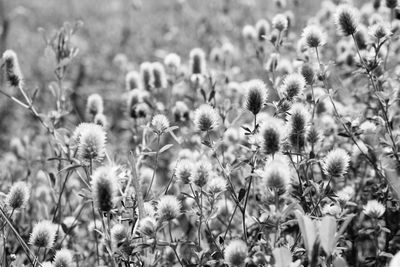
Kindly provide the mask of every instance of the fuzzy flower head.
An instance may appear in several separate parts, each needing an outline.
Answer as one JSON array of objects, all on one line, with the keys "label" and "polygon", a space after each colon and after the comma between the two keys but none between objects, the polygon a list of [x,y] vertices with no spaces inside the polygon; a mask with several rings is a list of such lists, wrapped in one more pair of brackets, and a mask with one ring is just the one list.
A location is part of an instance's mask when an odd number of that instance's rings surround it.
[{"label": "fuzzy flower head", "polygon": [[255,79],[248,82],[247,83],[247,92],[245,104],[246,109],[253,113],[255,115],[257,115],[265,105],[267,98],[267,89],[265,85],[261,80]]},{"label": "fuzzy flower head", "polygon": [[310,115],[303,104],[297,103],[292,106],[293,107],[289,110],[290,115],[288,119],[288,135],[289,141],[291,145],[299,150],[305,146],[307,137],[307,130],[310,119]]},{"label": "fuzzy flower head", "polygon": [[201,106],[195,111],[194,118],[194,122],[198,130],[206,132],[206,131],[210,131],[218,127],[219,123],[219,116],[216,110],[209,105],[205,104]]},{"label": "fuzzy flower head", "polygon": [[128,238],[128,234],[127,230],[123,224],[115,224],[111,229],[111,240],[114,246],[116,247],[123,242]]},{"label": "fuzzy flower head", "polygon": [[258,21],[257,22],[255,27],[256,29],[258,41],[262,42],[266,40],[266,37],[269,32],[270,32],[270,25],[267,20],[262,19]]},{"label": "fuzzy flower head", "polygon": [[166,221],[172,220],[176,218],[181,214],[181,210],[182,206],[180,201],[175,196],[171,195],[165,195],[160,198],[160,199],[157,205],[157,211],[158,215],[161,220],[168,220]]},{"label": "fuzzy flower head", "polygon": [[13,209],[17,209],[22,208],[26,205],[29,199],[30,193],[30,191],[28,185],[24,182],[18,182],[14,184],[13,184],[9,192],[6,197],[5,203],[10,207]]},{"label": "fuzzy flower head", "polygon": [[317,48],[324,45],[326,42],[326,36],[324,32],[322,30],[320,26],[314,25],[309,25],[303,30],[302,37],[305,41],[305,43],[308,47],[312,49]]},{"label": "fuzzy flower head", "polygon": [[287,161],[282,157],[277,157],[266,165],[262,174],[263,180],[266,186],[271,189],[277,192],[285,192],[290,182],[291,175]]},{"label": "fuzzy flower head", "polygon": [[143,88],[145,90],[150,91],[153,87],[154,78],[153,71],[153,67],[152,63],[148,62],[143,62],[140,66],[140,78],[142,86],[140,87]]},{"label": "fuzzy flower head", "polygon": [[106,166],[102,166],[97,168],[92,175],[92,179],[91,183],[92,187],[92,195],[95,206],[97,209],[103,212],[109,212],[114,206],[115,197],[117,192],[117,180],[116,176],[115,171],[112,167]]},{"label": "fuzzy flower head", "polygon": [[300,72],[303,76],[305,80],[308,85],[313,85],[315,80],[315,72],[313,68],[308,64],[303,64],[301,67]]},{"label": "fuzzy flower head", "polygon": [[281,32],[285,31],[288,27],[288,19],[286,15],[282,14],[276,14],[272,20],[272,27],[280,32]]},{"label": "fuzzy flower head", "polygon": [[245,242],[241,240],[234,240],[229,243],[229,244],[225,249],[224,254],[224,258],[226,262],[229,266],[243,266],[245,262],[245,260],[248,254],[248,250],[247,246]]},{"label": "fuzzy flower head", "polygon": [[164,65],[168,67],[167,68],[173,71],[174,72],[178,70],[181,64],[181,60],[180,56],[175,53],[168,53],[164,59]]},{"label": "fuzzy flower head", "polygon": [[268,155],[273,155],[278,152],[280,151],[285,132],[284,125],[282,121],[276,118],[268,118],[268,120],[263,123],[261,127],[260,132],[261,148],[264,153]]},{"label": "fuzzy flower head", "polygon": [[336,149],[330,151],[326,156],[322,164],[322,167],[325,174],[329,177],[340,177],[344,175],[347,171],[349,166],[350,158],[349,154],[344,150],[340,148],[336,148]]},{"label": "fuzzy flower head", "polygon": [[384,22],[380,22],[382,23],[376,23],[369,27],[369,31],[368,32],[370,36],[379,40],[380,39],[388,38],[388,37],[392,35],[392,33],[390,29],[390,25],[388,25]]},{"label": "fuzzy flower head", "polygon": [[160,62],[154,62],[153,64],[152,62],[153,78],[153,86],[156,88],[166,88],[167,86],[167,80],[164,67]]},{"label": "fuzzy flower head", "polygon": [[225,191],[227,187],[227,183],[225,179],[219,176],[213,176],[209,181],[207,184],[207,191],[211,193],[212,194],[217,195]]},{"label": "fuzzy flower head", "polygon": [[52,248],[53,244],[54,244],[57,228],[57,226],[51,222],[46,220],[37,223],[34,227],[31,234],[29,241],[30,244],[36,247],[41,248]]},{"label": "fuzzy flower head", "polygon": [[103,98],[98,94],[92,94],[88,97],[87,101],[86,110],[87,108],[87,113],[94,117],[95,115],[103,113]]},{"label": "fuzzy flower head", "polygon": [[175,174],[178,180],[179,181],[184,184],[189,184],[190,182],[190,178],[194,169],[194,165],[193,162],[187,159],[183,159],[181,160],[180,160],[176,167],[175,172]]},{"label": "fuzzy flower head", "polygon": [[70,250],[66,249],[62,249],[58,251],[57,251],[55,255],[54,262],[54,267],[70,267],[74,266],[73,260],[73,256]]},{"label": "fuzzy flower head", "polygon": [[208,160],[203,160],[198,161],[197,163],[192,170],[192,172],[190,178],[189,178],[192,183],[200,187],[202,187],[206,185],[212,175],[212,166]]},{"label": "fuzzy flower head", "polygon": [[287,75],[284,79],[281,89],[281,90],[289,101],[293,101],[293,100],[301,95],[305,87],[306,83],[305,78],[300,74],[296,73],[292,73],[292,74]]},{"label": "fuzzy flower head", "polygon": [[253,25],[245,25],[242,30],[242,36],[247,40],[253,41],[254,40],[257,38],[257,32]]},{"label": "fuzzy flower head", "polygon": [[140,76],[138,72],[136,71],[131,71],[127,73],[125,79],[125,86],[127,91],[130,91],[135,89],[139,89],[140,87]]},{"label": "fuzzy flower head", "polygon": [[174,116],[174,118],[176,122],[180,122],[187,121],[189,118],[189,109],[186,103],[182,101],[177,101],[172,109],[172,112]]},{"label": "fuzzy flower head", "polygon": [[163,134],[169,127],[169,121],[167,117],[165,115],[161,114],[158,114],[153,117],[151,124],[153,128],[156,132],[158,134]]},{"label": "fuzzy flower head", "polygon": [[105,154],[106,133],[103,127],[93,123],[87,123],[80,129],[79,138],[78,153],[78,157],[83,161],[88,162],[92,160],[101,161]]},{"label": "fuzzy flower head", "polygon": [[144,236],[153,237],[157,230],[157,223],[155,218],[153,217],[148,216],[141,219],[139,223],[138,230],[139,233]]},{"label": "fuzzy flower head", "polygon": [[398,7],[399,3],[398,0],[386,0],[386,6],[390,9],[396,9],[394,8]]},{"label": "fuzzy flower head", "polygon": [[11,86],[17,87],[21,85],[23,79],[18,60],[16,53],[12,50],[7,50],[3,53],[2,58],[4,63],[5,75],[5,76],[7,80]]},{"label": "fuzzy flower head", "polygon": [[204,52],[201,48],[195,48],[190,51],[190,68],[191,74],[203,74],[205,73],[206,65],[205,53]]},{"label": "fuzzy flower head", "polygon": [[355,34],[359,25],[359,15],[357,10],[353,7],[349,5],[342,5],[338,7],[338,8],[335,15],[335,24],[337,25],[337,29],[338,33],[344,36],[347,36]]},{"label": "fuzzy flower head", "polygon": [[367,216],[377,219],[381,217],[382,217],[385,212],[385,206],[376,200],[369,200],[365,206],[364,204],[363,211]]},{"label": "fuzzy flower head", "polygon": [[94,121],[93,122],[97,125],[104,127],[102,128],[107,128],[107,119],[105,115],[101,113],[99,113],[94,117]]}]

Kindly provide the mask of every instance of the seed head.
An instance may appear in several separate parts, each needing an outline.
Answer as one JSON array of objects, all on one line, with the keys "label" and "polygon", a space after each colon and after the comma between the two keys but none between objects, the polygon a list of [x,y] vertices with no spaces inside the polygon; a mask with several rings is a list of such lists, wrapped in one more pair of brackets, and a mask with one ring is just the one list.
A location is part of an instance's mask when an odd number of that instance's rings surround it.
[{"label": "seed head", "polygon": [[288,136],[290,144],[296,149],[300,150],[304,147],[306,143],[306,139],[307,129],[310,119],[310,114],[306,109],[303,104],[297,103],[292,106],[293,107],[289,110],[290,115],[288,119],[288,130],[289,134]]},{"label": "seed head", "polygon": [[390,29],[390,25],[388,25],[384,22],[380,22],[382,23],[377,23],[370,26],[369,31],[369,35],[379,40],[380,39],[386,38],[393,34],[392,33]]},{"label": "seed head", "polygon": [[313,68],[308,64],[303,64],[301,67],[300,72],[302,76],[303,76],[305,80],[308,85],[313,85],[313,84],[315,80],[315,73]]},{"label": "seed head", "polygon": [[154,81],[153,68],[152,64],[149,62],[143,62],[140,66],[140,78],[142,86],[141,88],[142,88],[145,90],[150,91],[152,90]]},{"label": "seed head", "polygon": [[287,162],[281,157],[277,157],[265,166],[264,171],[262,175],[265,185],[269,188],[277,191],[278,192],[285,192],[290,182],[290,178],[291,176]]},{"label": "seed head", "polygon": [[154,79],[153,82],[153,86],[156,88],[166,88],[167,86],[167,81],[164,67],[161,63],[157,62],[153,62],[155,63],[152,63],[153,75]]},{"label": "seed head", "polygon": [[34,227],[31,234],[29,241],[30,244],[36,247],[41,248],[52,248],[55,239],[57,228],[57,226],[51,222],[46,220],[37,223]]},{"label": "seed head", "polygon": [[89,162],[90,160],[101,161],[105,154],[106,133],[103,127],[92,123],[84,124],[80,130],[78,150],[78,158],[85,162]]},{"label": "seed head", "polygon": [[92,189],[92,195],[95,206],[97,209],[103,212],[108,212],[114,207],[114,203],[117,191],[117,179],[115,171],[112,167],[106,166],[101,166],[95,170],[91,177],[92,179],[91,183]]},{"label": "seed head", "polygon": [[288,27],[288,20],[286,15],[282,14],[276,14],[272,20],[272,27],[280,32],[281,32],[285,31]]},{"label": "seed head", "polygon": [[305,41],[305,43],[309,48],[314,49],[324,45],[326,42],[326,36],[324,32],[322,30],[320,26],[314,25],[309,25],[303,30],[302,37]]},{"label": "seed head", "polygon": [[274,118],[269,118],[268,121],[263,122],[263,123],[260,130],[261,140],[261,148],[264,153],[268,155],[273,155],[278,152],[280,151],[283,138],[284,138],[284,126],[282,121],[278,119]]},{"label": "seed head", "polygon": [[376,200],[369,200],[365,206],[363,208],[363,212],[368,216],[372,218],[378,219],[379,218],[385,213],[385,206]]},{"label": "seed head", "polygon": [[267,98],[267,89],[265,85],[261,80],[256,79],[249,81],[246,85],[247,88],[247,92],[245,104],[246,109],[253,113],[255,115],[257,115],[265,105]]},{"label": "seed head", "polygon": [[229,245],[225,248],[224,255],[225,261],[227,262],[229,266],[243,266],[245,262],[245,260],[248,254],[248,250],[247,246],[245,242],[241,240],[234,240],[229,243]]},{"label": "seed head", "polygon": [[2,57],[4,64],[5,72],[5,76],[10,85],[14,87],[19,87],[21,84],[23,79],[18,60],[16,53],[12,50],[7,50],[3,53]]},{"label": "seed head", "polygon": [[144,217],[144,218],[140,220],[138,230],[139,233],[144,236],[153,237],[157,230],[157,223],[155,219],[155,218],[148,216],[149,217]]},{"label": "seed head", "polygon": [[161,134],[165,132],[169,127],[169,121],[167,117],[165,115],[161,114],[158,114],[154,116],[151,123],[152,127],[154,128],[157,133],[157,134]]},{"label": "seed head", "polygon": [[55,255],[54,262],[54,267],[71,267],[74,265],[73,260],[73,256],[70,250],[66,249],[62,249],[58,251],[57,251]]},{"label": "seed head", "polygon": [[87,113],[94,117],[95,116],[100,113],[103,113],[103,98],[98,94],[91,94],[88,98],[86,107]]},{"label": "seed head", "polygon": [[216,110],[211,107],[210,105],[206,104],[205,104],[201,106],[195,111],[194,118],[194,123],[199,131],[210,131],[218,127],[219,123],[219,116]]},{"label": "seed head", "polygon": [[176,167],[175,174],[178,180],[179,181],[184,184],[189,184],[191,175],[194,170],[194,166],[193,162],[187,159],[183,159],[181,160],[180,160]]},{"label": "seed head", "polygon": [[209,161],[205,160],[200,160],[194,167],[191,174],[190,178],[189,178],[192,183],[200,187],[202,187],[206,185],[212,175],[212,166]]},{"label": "seed head", "polygon": [[260,42],[264,42],[265,41],[267,37],[266,37],[267,35],[270,31],[270,25],[267,20],[262,19],[258,21],[257,22],[255,28],[256,28],[257,36],[257,37]]},{"label": "seed head", "polygon": [[123,224],[117,224],[113,226],[111,230],[111,238],[112,244],[116,247],[123,242],[128,238],[128,235],[127,230]]},{"label": "seed head", "polygon": [[24,182],[18,182],[13,185],[12,186],[9,192],[6,197],[6,204],[13,209],[17,209],[22,208],[26,205],[29,199],[30,193],[30,191],[28,185]]},{"label": "seed head", "polygon": [[181,59],[180,56],[175,53],[169,53],[164,59],[164,65],[168,68],[174,71],[177,71],[179,68],[181,63]]},{"label": "seed head", "polygon": [[136,71],[131,71],[126,74],[125,82],[126,90],[129,91],[133,90],[134,89],[139,89],[140,87],[140,76],[138,72]]},{"label": "seed head", "polygon": [[215,195],[219,194],[225,191],[227,187],[227,183],[225,179],[219,176],[214,176],[210,178],[207,184],[207,191]]},{"label": "seed head", "polygon": [[205,53],[204,52],[201,48],[195,48],[190,51],[190,66],[191,74],[203,74],[205,73],[206,65]]},{"label": "seed head", "polygon": [[336,148],[336,149],[330,151],[326,156],[322,164],[323,170],[326,175],[330,177],[340,177],[347,173],[348,167],[349,167],[350,157],[346,151],[340,148]]},{"label": "seed head", "polygon": [[296,73],[292,73],[292,74],[287,75],[284,79],[281,89],[281,90],[286,96],[289,101],[292,101],[299,96],[303,92],[306,82],[304,77],[300,74]]},{"label": "seed head", "polygon": [[242,30],[242,36],[247,40],[253,41],[254,40],[257,38],[257,32],[254,26],[250,25],[245,25]]},{"label": "seed head", "polygon": [[161,220],[168,220],[166,221],[172,220],[178,217],[181,213],[181,203],[175,196],[171,195],[165,195],[160,198],[160,199],[157,206],[157,211],[158,215]]},{"label": "seed head", "polygon": [[338,7],[338,8],[335,15],[335,24],[337,25],[337,29],[338,33],[344,36],[347,36],[352,35],[357,32],[357,30],[359,23],[359,12],[353,7],[349,5],[342,5]]}]

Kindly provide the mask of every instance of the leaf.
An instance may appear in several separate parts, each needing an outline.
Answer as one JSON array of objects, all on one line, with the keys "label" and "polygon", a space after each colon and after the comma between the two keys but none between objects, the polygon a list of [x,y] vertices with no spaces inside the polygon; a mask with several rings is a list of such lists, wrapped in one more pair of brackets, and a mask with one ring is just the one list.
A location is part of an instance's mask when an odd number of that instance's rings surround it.
[{"label": "leaf", "polygon": [[336,245],[336,241],[335,236],[337,227],[337,223],[335,218],[331,216],[327,216],[323,217],[319,226],[320,243],[322,247],[326,253],[328,257],[331,255],[334,250]]},{"label": "leaf", "polygon": [[292,257],[291,253],[288,248],[284,247],[278,247],[280,248],[276,248],[272,251],[275,261],[275,267],[289,267],[292,262]]},{"label": "leaf", "polygon": [[296,218],[298,219],[298,222],[301,233],[302,234],[305,247],[308,253],[309,259],[310,257],[311,259],[313,246],[317,238],[317,230],[314,223],[310,217],[306,215],[302,214],[298,211],[295,211]]},{"label": "leaf", "polygon": [[159,153],[162,153],[167,150],[173,146],[173,144],[168,144],[164,146],[159,150]]},{"label": "leaf", "polygon": [[242,188],[239,190],[238,199],[239,202],[244,198],[246,193],[246,189]]},{"label": "leaf", "polygon": [[337,256],[333,262],[333,267],[346,267],[348,266],[346,262],[342,257],[338,256],[338,258]]},{"label": "leaf", "polygon": [[399,170],[396,170],[396,162],[388,157],[386,157],[382,159],[383,167],[384,172],[385,170],[386,179],[395,193],[394,195],[399,199],[400,195],[400,178],[399,174],[400,174]]}]

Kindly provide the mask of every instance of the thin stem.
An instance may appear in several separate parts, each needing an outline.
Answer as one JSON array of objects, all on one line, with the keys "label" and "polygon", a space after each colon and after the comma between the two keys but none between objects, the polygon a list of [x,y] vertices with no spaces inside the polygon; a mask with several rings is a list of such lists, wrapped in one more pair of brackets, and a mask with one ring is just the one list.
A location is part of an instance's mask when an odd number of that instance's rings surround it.
[{"label": "thin stem", "polygon": [[160,134],[157,134],[157,149],[156,153],[155,164],[152,177],[147,191],[144,197],[145,200],[147,196],[148,196],[151,191],[152,186],[156,175],[156,173],[158,169],[159,152],[160,148]]},{"label": "thin stem", "polygon": [[175,255],[179,262],[182,267],[183,267],[183,264],[176,250],[175,244],[171,244],[173,243],[172,233],[171,220],[168,223],[169,234],[170,238],[170,246],[173,250]]},{"label": "thin stem", "polygon": [[[245,202],[244,203],[242,216],[243,232],[245,241],[247,244],[247,232],[245,220],[246,216],[246,209],[250,192],[253,178],[253,176],[250,176],[246,194]],[[252,173],[254,172],[254,168],[253,166],[251,174]]]}]

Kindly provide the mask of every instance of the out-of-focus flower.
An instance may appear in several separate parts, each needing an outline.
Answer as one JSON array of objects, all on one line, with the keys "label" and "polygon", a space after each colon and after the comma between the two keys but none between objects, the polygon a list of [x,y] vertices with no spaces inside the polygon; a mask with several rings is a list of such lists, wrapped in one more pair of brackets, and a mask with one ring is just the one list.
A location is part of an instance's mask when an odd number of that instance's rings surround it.
[{"label": "out-of-focus flower", "polygon": [[54,267],[71,267],[74,265],[73,262],[73,256],[70,250],[66,249],[62,249],[58,251],[57,251],[55,255],[54,262]]},{"label": "out-of-focus flower", "polygon": [[52,248],[54,243],[57,229],[57,226],[51,222],[46,220],[44,220],[39,222],[34,226],[29,241],[30,244],[36,247],[41,248]]},{"label": "out-of-focus flower", "polygon": [[246,84],[247,93],[246,98],[245,105],[246,109],[253,113],[255,115],[257,115],[265,105],[267,98],[267,89],[265,85],[261,80],[256,79],[248,82]]},{"label": "out-of-focus flower", "polygon": [[209,105],[203,104],[205,105],[200,106],[195,112],[194,118],[194,122],[197,128],[201,131],[210,131],[218,127],[219,121],[219,116],[216,110],[214,109]]},{"label": "out-of-focus flower", "polygon": [[28,185],[24,182],[18,182],[14,184],[13,184],[9,192],[6,197],[5,201],[7,205],[13,209],[17,209],[22,208],[26,205],[29,199],[30,195],[30,191]]},{"label": "out-of-focus flower", "polygon": [[229,245],[225,248],[224,255],[225,261],[227,262],[229,266],[240,266],[244,265],[245,261],[246,258],[248,254],[248,250],[247,246],[245,242],[241,240],[234,240],[229,243]]},{"label": "out-of-focus flower", "polygon": [[326,43],[326,36],[324,32],[322,30],[320,26],[314,25],[309,25],[304,29],[302,34],[302,38],[304,38],[305,42],[309,48],[313,49],[322,46]]},{"label": "out-of-focus flower", "polygon": [[17,55],[13,50],[7,50],[3,53],[2,58],[4,63],[5,75],[6,79],[11,86],[18,87],[21,85],[23,79],[18,60]]},{"label": "out-of-focus flower", "polygon": [[182,206],[180,201],[178,200],[176,196],[170,195],[163,195],[158,202],[157,207],[157,211],[158,215],[161,220],[168,220],[166,221],[172,220],[176,218],[181,214],[181,210]]},{"label": "out-of-focus flower", "polygon": [[92,187],[92,194],[95,207],[99,210],[103,212],[109,212],[114,206],[114,202],[117,190],[117,180],[116,176],[115,171],[112,167],[108,166],[102,166],[97,168],[92,175],[92,179],[91,183]]}]

